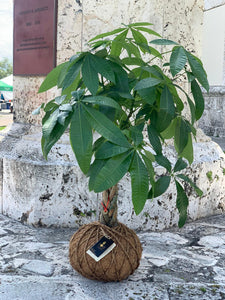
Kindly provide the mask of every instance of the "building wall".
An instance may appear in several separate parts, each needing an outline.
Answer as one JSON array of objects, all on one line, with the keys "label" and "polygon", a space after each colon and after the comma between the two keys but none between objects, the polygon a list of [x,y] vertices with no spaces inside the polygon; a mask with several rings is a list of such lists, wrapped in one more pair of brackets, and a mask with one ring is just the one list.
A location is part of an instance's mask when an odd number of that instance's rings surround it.
[{"label": "building wall", "polygon": [[225,55],[225,4],[218,6],[205,10],[204,14],[203,39],[203,60],[205,68],[207,72],[210,85],[215,86],[225,85],[225,65],[224,61]]},{"label": "building wall", "polygon": [[204,93],[205,105],[205,109],[203,115],[198,124],[205,134],[215,137],[225,137],[225,0],[205,0],[204,22],[203,29],[203,62],[208,75],[210,86],[210,90],[208,94]]}]

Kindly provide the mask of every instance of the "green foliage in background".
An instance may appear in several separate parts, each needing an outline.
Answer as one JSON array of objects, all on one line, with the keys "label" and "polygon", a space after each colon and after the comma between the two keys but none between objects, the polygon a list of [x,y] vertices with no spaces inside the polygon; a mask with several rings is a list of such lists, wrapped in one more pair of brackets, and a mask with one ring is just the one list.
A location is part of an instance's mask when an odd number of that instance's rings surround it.
[{"label": "green foliage in background", "polygon": [[0,63],[0,79],[8,76],[12,74],[13,72],[13,67],[11,62],[6,58],[5,58],[1,60]]},{"label": "green foliage in background", "polygon": [[[89,189],[97,193],[108,189],[119,182],[128,171],[131,177],[132,199],[135,212],[139,214],[143,209],[147,199],[152,199],[163,194],[170,185],[171,179],[175,181],[177,193],[176,205],[180,215],[178,226],[183,226],[187,217],[188,198],[184,187],[187,183],[195,190],[198,196],[202,196],[202,191],[186,176],[181,173],[193,160],[193,150],[192,141],[196,134],[194,124],[202,115],[204,108],[204,101],[200,85],[208,91],[209,87],[206,74],[201,61],[182,46],[173,41],[161,38],[159,34],[150,28],[152,24],[144,22],[127,25],[109,32],[98,35],[89,41],[90,50],[76,54],[68,61],[59,65],[49,73],[40,88],[39,92],[43,92],[55,86],[61,89],[61,96],[57,97],[46,104],[42,104],[33,114],[38,114],[41,108],[45,113],[42,122],[43,133],[42,140],[42,150],[46,159],[49,152],[69,126],[70,142],[82,172],[89,177]],[[174,166],[164,154],[163,145],[168,138],[172,140],[177,153],[177,161]],[[189,121],[183,114],[184,105],[178,91],[184,94],[190,109],[191,117]],[[178,83],[182,76],[186,77],[192,88],[189,96]],[[159,177],[155,177],[155,169],[159,165],[165,168],[165,174]],[[93,131],[99,134],[97,140],[93,140]]]}]

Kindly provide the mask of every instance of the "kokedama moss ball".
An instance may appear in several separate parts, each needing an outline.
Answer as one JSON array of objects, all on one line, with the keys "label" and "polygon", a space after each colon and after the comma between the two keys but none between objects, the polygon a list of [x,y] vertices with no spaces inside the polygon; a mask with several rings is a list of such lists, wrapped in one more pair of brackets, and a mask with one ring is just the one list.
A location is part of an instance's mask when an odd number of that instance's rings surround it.
[{"label": "kokedama moss ball", "polygon": [[[127,278],[128,276],[132,274],[139,265],[142,252],[142,247],[138,237],[134,231],[130,229],[122,223],[118,223],[118,226],[111,228],[98,222],[94,222],[83,226],[73,235],[70,241],[69,252],[70,262],[73,268],[85,277],[101,281],[120,281]],[[97,262],[88,254],[86,252],[102,238],[103,236],[110,237],[116,245],[107,255]]]}]

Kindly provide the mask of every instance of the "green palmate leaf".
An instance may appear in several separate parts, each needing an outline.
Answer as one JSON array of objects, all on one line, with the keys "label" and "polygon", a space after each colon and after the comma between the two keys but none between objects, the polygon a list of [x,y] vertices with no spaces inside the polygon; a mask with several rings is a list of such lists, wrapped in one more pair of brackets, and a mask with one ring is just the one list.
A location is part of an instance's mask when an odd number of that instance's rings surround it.
[{"label": "green palmate leaf", "polygon": [[185,51],[183,47],[179,46],[180,47],[174,47],[172,51],[172,53],[170,59],[170,66],[171,74],[174,76],[182,70],[185,65],[187,61],[186,51]]},{"label": "green palmate leaf", "polygon": [[122,153],[127,152],[128,148],[126,147],[122,147],[120,146],[107,141],[106,141],[101,144],[101,145],[97,150],[95,154],[96,159],[105,159],[118,155]]},{"label": "green palmate leaf", "polygon": [[180,171],[186,168],[187,167],[187,163],[185,161],[184,162],[182,158],[178,158],[178,159],[174,167],[174,172]]},{"label": "green palmate leaf", "polygon": [[118,110],[121,110],[121,108],[119,104],[114,100],[111,98],[103,96],[94,96],[92,97],[86,97],[82,99],[82,102],[95,104],[99,105],[106,106],[114,108]]},{"label": "green palmate leaf", "polygon": [[137,30],[143,31],[148,33],[152,35],[154,35],[160,37],[161,37],[160,34],[159,34],[153,30],[149,29],[150,28],[140,27],[136,27]]},{"label": "green palmate leaf", "polygon": [[83,61],[84,60],[80,60],[75,63],[69,68],[61,85],[62,85],[63,90],[67,89],[74,81],[77,77],[80,72]]},{"label": "green palmate leaf", "polygon": [[191,123],[193,124],[195,121],[196,120],[195,115],[195,106],[193,102],[188,95],[184,89],[179,86],[175,84],[174,87],[174,88],[176,87],[180,89],[186,96],[189,106],[191,115]]},{"label": "green palmate leaf", "polygon": [[150,124],[147,128],[149,140],[153,148],[156,153],[157,154],[161,154],[162,150],[162,147],[160,139],[158,134],[155,128],[151,125]]},{"label": "green palmate leaf", "polygon": [[163,139],[172,139],[170,138],[174,137],[175,133],[175,131],[177,119],[174,119],[166,129],[162,132],[160,134]]},{"label": "green palmate leaf", "polygon": [[59,109],[55,109],[57,110],[54,110],[47,120],[45,122],[42,127],[42,133],[44,137],[44,138],[48,138],[50,135],[57,122],[57,119],[60,112]]},{"label": "green palmate leaf", "polygon": [[100,137],[95,141],[93,145],[93,150],[92,148],[93,152],[95,152],[101,147],[104,142],[106,142],[105,138],[101,136],[102,137]]},{"label": "green palmate leaf", "polygon": [[70,63],[74,63],[87,54],[87,52],[80,52],[76,53],[76,54],[71,56],[69,60]]},{"label": "green palmate leaf", "polygon": [[152,40],[150,43],[157,45],[177,45],[179,44],[171,40],[165,39],[154,39],[156,40]]},{"label": "green palmate leaf", "polygon": [[60,72],[58,77],[57,84],[58,88],[62,88],[63,84],[63,82],[67,73],[67,71],[69,67],[71,64],[71,62],[69,61],[67,62],[66,62]]},{"label": "green palmate leaf", "polygon": [[178,181],[175,180],[177,192],[176,206],[179,212],[179,217],[178,226],[180,227],[184,226],[185,223],[187,218],[187,208],[189,203],[188,198],[183,188]]},{"label": "green palmate leaf", "polygon": [[151,188],[148,194],[148,199],[152,199],[157,197],[163,194],[168,188],[170,183],[171,177],[169,176],[162,176],[155,182],[154,187],[154,192],[153,194],[153,189]]},{"label": "green palmate leaf", "polygon": [[65,95],[66,97],[66,99],[70,99],[71,97],[71,93],[78,88],[83,84],[82,79],[80,77],[80,73],[79,73],[76,78],[72,83],[70,86],[63,90],[62,91],[62,95]]},{"label": "green palmate leaf", "polygon": [[[54,128],[52,129],[50,134],[44,136],[44,134],[43,133],[41,142],[43,155],[44,155],[45,159],[47,159],[47,156],[52,147],[53,147],[63,134],[67,128],[71,120],[72,114],[70,112],[65,120],[64,125],[60,124],[61,123],[56,122]],[[44,123],[45,126],[45,124],[48,120]]]},{"label": "green palmate leaf", "polygon": [[120,34],[118,35],[117,36],[113,41],[111,46],[111,50],[110,54],[113,56],[117,56],[118,57],[120,56],[124,41],[125,41],[128,31],[128,29],[127,29]]},{"label": "green palmate leaf", "polygon": [[136,45],[140,48],[143,53],[147,53],[151,54],[151,51],[149,46],[147,45],[149,44],[141,43],[136,43]]},{"label": "green palmate leaf", "polygon": [[127,57],[123,59],[122,58],[122,62],[126,65],[136,65],[141,66],[145,65],[145,62],[141,59],[137,57]]},{"label": "green palmate leaf", "polygon": [[125,70],[119,65],[111,61],[110,62],[111,67],[115,74],[116,83],[115,88],[114,86],[115,91],[127,94],[130,94],[129,85],[129,81],[128,76]]},{"label": "green palmate leaf", "polygon": [[96,70],[93,66],[92,62],[92,58],[90,54],[85,57],[82,67],[82,74],[84,83],[87,87],[90,92],[94,95],[96,94],[98,89],[99,83],[98,74]]},{"label": "green palmate leaf", "polygon": [[204,99],[200,88],[196,80],[193,80],[191,83],[191,89],[195,103],[195,116],[196,120],[199,120],[203,113],[204,109]]},{"label": "green palmate leaf", "polygon": [[172,169],[170,161],[164,156],[162,155],[155,155],[155,159],[158,164],[166,168],[168,172],[171,172],[171,167]]},{"label": "green palmate leaf", "polygon": [[112,69],[109,61],[96,55],[91,55],[90,58],[90,62],[92,66],[96,71],[96,72],[101,74],[104,77],[110,81],[114,83],[115,83],[115,77],[114,73]]},{"label": "green palmate leaf", "polygon": [[131,182],[132,192],[132,200],[135,212],[138,215],[143,209],[147,198],[149,185],[148,178],[148,172],[144,164],[138,154],[135,151],[131,166],[130,167]]},{"label": "green palmate leaf", "polygon": [[86,114],[86,117],[88,121],[95,130],[106,139],[120,146],[129,148],[130,146],[126,138],[117,126],[112,123],[105,115],[98,111],[92,108],[87,106],[83,106]]},{"label": "green palmate leaf", "polygon": [[157,78],[152,77],[148,77],[148,78],[143,79],[139,81],[136,85],[134,89],[137,90],[139,90],[155,86],[159,84],[160,82],[161,84],[161,80]]},{"label": "green palmate leaf", "polygon": [[55,102],[59,105],[61,105],[66,98],[66,95],[62,95],[64,96],[59,96],[55,97]]},{"label": "green palmate leaf", "polygon": [[129,27],[144,26],[150,26],[154,24],[147,22],[135,22],[137,23],[133,23],[127,26]]},{"label": "green palmate leaf", "polygon": [[154,154],[147,150],[144,150],[145,156],[152,162],[156,161],[155,160],[155,158]]},{"label": "green palmate leaf", "polygon": [[59,106],[60,111],[72,111],[73,109],[72,105],[68,103],[64,104],[63,104]]},{"label": "green palmate leaf", "polygon": [[71,92],[71,94],[73,98],[73,100],[80,100],[85,93],[85,90],[84,89],[81,89]]},{"label": "green palmate leaf", "polygon": [[160,52],[158,51],[154,48],[150,46],[149,47],[150,53],[154,56],[159,58],[162,59],[163,58]]},{"label": "green palmate leaf", "polygon": [[143,134],[142,134],[144,123],[142,123],[142,124],[134,126],[131,126],[130,129],[131,133],[131,137],[133,141],[135,146],[141,145],[139,144],[142,143],[143,139]]},{"label": "green palmate leaf", "polygon": [[188,138],[189,130],[185,121],[181,118],[180,118],[178,119],[177,119],[175,131],[175,142],[178,152],[179,156],[181,154],[187,145],[188,141]]},{"label": "green palmate leaf", "polygon": [[67,117],[68,117],[69,113],[69,111],[64,111],[60,112],[57,118],[57,122],[62,125],[64,125]]},{"label": "green palmate leaf", "polygon": [[194,73],[190,72],[186,71],[187,76],[188,80],[188,82],[190,82],[196,78],[193,74]]},{"label": "green palmate leaf", "polygon": [[191,124],[193,125],[196,120],[196,108],[193,102],[187,94],[187,100],[189,105],[191,116]]},{"label": "green palmate leaf", "polygon": [[96,177],[93,188],[94,192],[98,193],[108,189],[109,188],[118,183],[118,182],[127,172],[130,166],[130,165],[132,158],[132,153],[129,149],[128,151],[122,154],[113,157],[107,160],[105,164],[96,176]]},{"label": "green palmate leaf", "polygon": [[202,65],[201,61],[191,54],[190,52],[186,51],[187,56],[189,64],[191,68],[192,72],[197,79],[204,88],[208,91],[209,91],[209,84],[208,82],[206,73]]},{"label": "green palmate leaf", "polygon": [[116,29],[112,31],[100,34],[89,40],[88,43],[89,43],[95,40],[110,36],[121,32],[128,29],[124,28],[119,28],[117,29]]},{"label": "green palmate leaf", "polygon": [[54,108],[54,110],[58,108],[58,104],[55,103],[55,100],[57,97],[56,98],[50,101],[45,105],[44,110],[45,112],[52,111]]},{"label": "green palmate leaf", "polygon": [[100,57],[103,58],[107,58],[105,57],[109,54],[108,53],[107,49],[103,48],[105,49],[97,50],[99,51],[95,52],[95,55]]},{"label": "green palmate leaf", "polygon": [[133,53],[134,57],[134,58],[138,58],[141,59],[141,55],[139,50],[137,46],[130,42],[125,42],[125,40],[122,44],[122,48],[123,46],[124,50],[125,48],[129,56],[130,59]]},{"label": "green palmate leaf", "polygon": [[201,197],[203,194],[202,190],[198,188],[194,182],[187,176],[183,174],[179,174],[176,176],[183,180],[189,183],[191,187],[195,189],[195,191],[197,194],[197,195]]},{"label": "green palmate leaf", "polygon": [[91,165],[87,175],[89,176],[89,189],[91,192],[94,188],[95,183],[96,179],[96,175],[99,174],[100,170],[103,168],[107,161],[108,160],[105,160],[95,159],[93,163]]},{"label": "green palmate leaf", "polygon": [[[151,153],[145,150],[145,156],[142,152],[141,154],[143,159],[148,172],[150,182],[153,193],[154,194],[155,179],[155,175],[154,168],[152,164],[152,160],[153,159],[149,158],[149,153]],[[151,155],[154,157],[152,154]]]},{"label": "green palmate leaf", "polygon": [[167,114],[173,118],[175,114],[175,108],[173,100],[173,97],[170,91],[167,86],[164,86],[160,99],[160,110],[165,112]]},{"label": "green palmate leaf", "polygon": [[138,90],[138,93],[145,102],[151,105],[153,105],[156,100],[156,87],[151,87],[149,88]]},{"label": "green palmate leaf", "polygon": [[84,112],[82,107],[79,103],[77,106],[75,106],[71,122],[70,129],[70,142],[78,163],[83,173],[86,174],[90,168],[90,164],[92,155],[92,143],[93,139],[92,134],[92,129],[87,120]]},{"label": "green palmate leaf", "polygon": [[[105,47],[110,44],[110,41],[106,39],[104,40],[100,40],[93,42],[90,43],[90,45],[92,48],[92,50],[96,49],[102,46]],[[103,58],[106,54],[107,56],[107,51],[104,47],[103,49],[101,49],[94,54],[97,54],[99,56],[103,56]]]},{"label": "green palmate leaf", "polygon": [[[162,71],[158,66],[154,65],[152,66],[145,66],[141,68],[144,70],[145,70],[152,75],[154,76],[152,77],[156,77],[159,79],[160,79],[164,80],[164,76],[165,77]],[[150,76],[151,78],[152,76]]]},{"label": "green palmate leaf", "polygon": [[[154,54],[152,52],[152,49],[155,49],[151,47],[147,44],[143,43],[137,43],[138,46],[142,48],[142,52],[144,52],[144,51],[150,54]],[[153,51],[154,53],[154,50]]]},{"label": "green palmate leaf", "polygon": [[59,65],[55,68],[49,73],[48,74],[42,83],[39,89],[38,93],[41,93],[48,90],[53,87],[57,85],[59,75],[62,69],[67,63],[68,62],[66,62]]},{"label": "green palmate leaf", "polygon": [[141,44],[146,45],[148,45],[148,43],[144,35],[138,31],[132,28],[131,27],[131,31],[134,39],[137,44],[140,45],[140,48],[145,54],[146,50],[141,46]]},{"label": "green palmate leaf", "polygon": [[158,112],[154,111],[152,112],[151,116],[151,120],[152,124],[159,133],[163,132],[164,131],[168,128],[171,123],[171,122],[173,119],[173,117],[164,110],[159,110]]},{"label": "green palmate leaf", "polygon": [[162,132],[166,130],[168,128],[175,116],[175,108],[173,100],[173,97],[169,90],[167,86],[164,86],[163,90],[160,97],[160,109],[157,111],[152,111],[151,116],[151,122],[158,132]]},{"label": "green palmate leaf", "polygon": [[[117,114],[118,116],[124,113],[122,109],[120,112],[114,108],[109,106],[103,106],[99,105],[99,112],[101,112],[103,114],[110,120],[114,123],[116,119]],[[94,108],[96,107],[94,106],[93,106]],[[96,108],[97,110],[97,107]]]},{"label": "green palmate leaf", "polygon": [[36,115],[40,114],[40,110],[44,108],[45,104],[43,102],[39,107],[32,112],[32,115]]},{"label": "green palmate leaf", "polygon": [[[186,146],[182,152],[181,154],[180,152],[180,157],[183,157],[187,159],[190,165],[193,161],[193,147],[191,133],[189,133],[188,136],[188,141]],[[178,149],[175,142],[175,146],[177,153],[178,151]]]}]

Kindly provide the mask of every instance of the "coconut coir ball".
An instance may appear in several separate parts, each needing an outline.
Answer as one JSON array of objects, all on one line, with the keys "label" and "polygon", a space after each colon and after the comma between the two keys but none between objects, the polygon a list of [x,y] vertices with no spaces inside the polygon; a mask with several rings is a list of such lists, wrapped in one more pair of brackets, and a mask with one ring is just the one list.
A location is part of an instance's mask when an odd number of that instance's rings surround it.
[{"label": "coconut coir ball", "polygon": [[[126,278],[133,273],[135,269],[139,266],[142,252],[142,248],[139,239],[134,231],[130,229],[122,223],[118,223],[118,226],[111,228],[98,222],[94,222],[83,226],[71,237],[69,251],[70,262],[73,268],[85,277],[101,281],[120,281]],[[107,255],[97,262],[88,254],[86,252],[102,238],[103,236],[110,237],[116,245]]]}]

